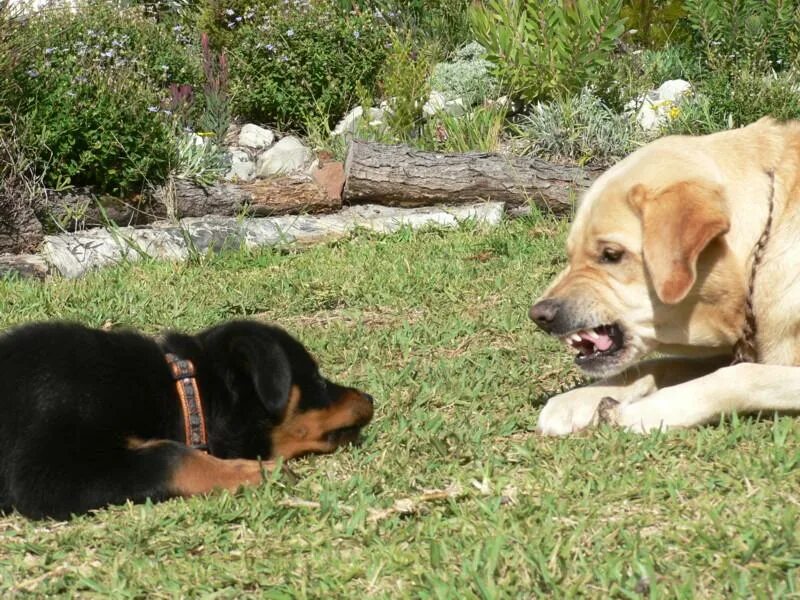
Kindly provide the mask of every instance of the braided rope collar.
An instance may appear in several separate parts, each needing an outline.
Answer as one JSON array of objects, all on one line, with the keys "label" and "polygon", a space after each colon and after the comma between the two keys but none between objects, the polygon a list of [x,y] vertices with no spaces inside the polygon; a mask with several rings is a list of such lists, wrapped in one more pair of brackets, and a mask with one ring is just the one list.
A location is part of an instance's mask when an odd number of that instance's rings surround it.
[{"label": "braided rope collar", "polygon": [[759,358],[756,344],[757,326],[754,307],[754,298],[756,271],[762,260],[768,240],[770,235],[773,217],[775,184],[774,171],[770,170],[766,172],[770,179],[770,191],[768,201],[768,215],[764,229],[753,251],[753,256],[749,278],[747,295],[745,299],[745,319],[741,336],[734,346],[734,350],[732,364],[736,364],[749,362],[756,363]]},{"label": "braided rope collar", "polygon": [[191,361],[183,359],[172,353],[167,353],[165,356],[176,384],[181,406],[184,423],[184,433],[186,445],[199,450],[208,451],[206,428],[201,399],[195,376],[195,368]]}]

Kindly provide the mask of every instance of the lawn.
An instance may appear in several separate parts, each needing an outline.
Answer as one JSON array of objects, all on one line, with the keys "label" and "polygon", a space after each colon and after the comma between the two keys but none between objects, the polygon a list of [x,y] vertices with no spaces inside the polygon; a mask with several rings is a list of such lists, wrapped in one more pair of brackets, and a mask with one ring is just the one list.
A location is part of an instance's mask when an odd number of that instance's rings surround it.
[{"label": "lawn", "polygon": [[167,327],[195,330],[227,318],[247,316],[279,322],[309,345],[330,377],[358,385],[377,397],[376,419],[359,447],[291,463],[295,476],[279,475],[258,488],[160,504],[118,506],[67,522],[30,522],[14,514],[0,519],[0,595],[149,597],[372,598],[683,597],[800,597],[800,470],[800,419],[734,419],[717,427],[641,437],[608,428],[567,439],[541,439],[534,430],[541,402],[581,379],[565,350],[536,331],[525,315],[530,302],[563,264],[564,224],[533,216],[488,231],[466,224],[456,231],[401,232],[385,238],[361,233],[349,240],[300,251],[239,252],[178,265],[155,263],[126,265],[74,281],[0,283],[0,328],[34,319],[68,318],[99,326],[109,322],[154,333]]}]

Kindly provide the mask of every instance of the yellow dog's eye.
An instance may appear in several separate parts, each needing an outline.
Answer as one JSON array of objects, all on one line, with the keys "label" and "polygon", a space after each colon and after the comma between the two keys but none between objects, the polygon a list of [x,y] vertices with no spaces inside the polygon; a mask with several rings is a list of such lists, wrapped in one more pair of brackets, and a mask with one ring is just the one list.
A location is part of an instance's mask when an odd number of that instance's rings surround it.
[{"label": "yellow dog's eye", "polygon": [[625,252],[621,249],[617,248],[605,247],[602,251],[599,258],[599,262],[605,264],[612,264],[620,262]]}]

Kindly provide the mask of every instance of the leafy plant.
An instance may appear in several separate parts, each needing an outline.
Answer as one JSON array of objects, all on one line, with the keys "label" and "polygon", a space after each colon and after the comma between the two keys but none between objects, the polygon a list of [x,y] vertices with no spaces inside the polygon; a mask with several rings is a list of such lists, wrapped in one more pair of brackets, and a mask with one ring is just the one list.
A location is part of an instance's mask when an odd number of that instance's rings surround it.
[{"label": "leafy plant", "polygon": [[387,116],[387,123],[393,136],[400,141],[408,141],[416,137],[423,122],[422,108],[430,93],[429,77],[432,70],[427,48],[417,46],[411,37],[396,37],[393,42],[391,51],[387,57],[382,76],[383,95],[389,99],[389,110]]},{"label": "leafy plant", "polygon": [[529,102],[567,96],[592,82],[609,63],[617,41],[625,29],[625,23],[621,16],[622,0],[599,2],[580,0],[565,2],[534,0],[490,0],[472,9],[473,30],[477,39],[488,51],[487,58],[493,63],[496,77],[511,88],[513,95]]},{"label": "leafy plant", "polygon": [[585,89],[577,96],[536,105],[529,114],[520,118],[517,125],[517,134],[522,154],[532,154],[548,158],[565,159],[595,166],[608,166],[631,152],[643,139],[632,120],[613,111],[589,90]]},{"label": "leafy plant", "polygon": [[713,67],[727,63],[747,63],[761,67],[770,66],[777,70],[785,69],[796,57],[800,48],[800,3],[795,0],[684,0],[688,20],[705,55],[708,64]]},{"label": "leafy plant", "polygon": [[228,91],[229,72],[226,54],[223,50],[218,54],[212,50],[208,35],[203,33],[201,37],[202,61],[205,79],[203,87],[203,94],[204,98],[203,110],[198,123],[199,127],[205,132],[213,132],[218,143],[222,143],[232,119]]},{"label": "leafy plant", "polygon": [[457,116],[440,113],[432,117],[425,123],[420,136],[415,145],[420,148],[452,152],[464,152],[473,151],[496,152],[501,142],[508,111],[506,107],[499,105],[486,105],[477,107],[463,115]]},{"label": "leafy plant", "polygon": [[303,129],[306,115],[316,112],[316,106],[324,106],[332,119],[338,119],[349,108],[359,86],[369,89],[375,88],[378,73],[386,55],[390,29],[385,21],[370,13],[351,14],[336,17],[331,0],[321,0],[313,3],[294,2],[270,7],[239,28],[230,47],[231,69],[231,91],[234,110],[242,118],[293,129]]},{"label": "leafy plant", "polygon": [[176,178],[191,181],[204,186],[212,185],[224,176],[229,166],[226,151],[213,140],[205,140],[195,134],[183,133],[177,137],[176,154],[172,175]]},{"label": "leafy plant", "polygon": [[93,187],[97,193],[128,195],[139,193],[149,181],[156,183],[165,178],[174,159],[171,110],[165,106],[169,85],[175,83],[194,83],[200,80],[198,59],[193,52],[139,8],[124,8],[113,2],[98,1],[82,5],[80,13],[57,8],[36,14],[19,25],[18,36],[28,44],[29,53],[15,65],[12,76],[18,91],[11,100],[10,109],[18,115],[19,131],[24,146],[35,149],[34,164],[48,186],[83,185]]},{"label": "leafy plant", "polygon": [[470,21],[469,16],[470,0],[380,0],[376,1],[362,0],[337,0],[336,4],[341,14],[348,14],[352,12],[365,13],[372,13],[389,21],[400,34],[408,34],[421,43],[430,46],[436,46],[442,57],[471,40]]},{"label": "leafy plant", "polygon": [[667,127],[667,133],[703,134],[746,125],[768,115],[780,120],[800,118],[800,98],[797,93],[798,80],[794,73],[769,74],[764,75],[756,71],[732,67],[711,72],[704,81],[697,82],[697,94],[680,104],[676,118]]},{"label": "leafy plant", "polygon": [[685,21],[685,12],[683,0],[625,0],[621,14],[626,22],[626,27],[633,31],[632,40],[636,45],[651,49],[659,49],[669,44],[674,45],[687,41],[691,33]]},{"label": "leafy plant", "polygon": [[492,64],[485,59],[486,52],[484,48],[474,42],[458,50],[450,61],[436,64],[433,69],[430,80],[430,87],[442,93],[449,99],[461,98],[468,107],[474,105],[497,94],[498,84],[490,72]]}]

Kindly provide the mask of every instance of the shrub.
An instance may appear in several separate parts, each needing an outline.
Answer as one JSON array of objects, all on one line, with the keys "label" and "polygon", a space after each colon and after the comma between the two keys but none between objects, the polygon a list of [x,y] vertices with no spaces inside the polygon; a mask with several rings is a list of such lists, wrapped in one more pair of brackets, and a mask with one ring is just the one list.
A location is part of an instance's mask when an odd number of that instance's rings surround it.
[{"label": "shrub", "polygon": [[11,103],[12,110],[18,114],[23,145],[37,149],[35,160],[37,172],[45,174],[45,182],[52,187],[71,185],[91,186],[99,192],[125,195],[140,192],[147,182],[159,182],[165,178],[174,157],[172,123],[163,105],[169,84],[188,81],[194,83],[200,79],[199,62],[169,31],[147,17],[140,8],[124,8],[114,3],[98,2],[85,5],[77,15],[67,10],[50,9],[29,19],[19,33],[32,49],[27,59],[18,63],[13,74],[18,93]]},{"label": "shrub", "polygon": [[473,151],[494,152],[498,150],[506,122],[507,111],[505,107],[497,105],[486,105],[477,107],[461,116],[454,116],[443,113],[438,114],[432,117],[425,123],[420,136],[415,145],[421,148],[449,152],[464,152]]},{"label": "shrub", "polygon": [[424,120],[422,108],[429,95],[430,89],[429,82],[431,70],[430,48],[416,46],[410,35],[406,34],[405,39],[395,38],[381,75],[382,95],[389,99],[390,109],[387,113],[386,120],[390,134],[400,141],[409,141],[417,137]]},{"label": "shrub", "polygon": [[570,95],[594,81],[608,65],[616,43],[626,26],[620,15],[622,0],[595,2],[591,0],[575,0],[568,2],[541,2],[533,0],[489,0],[473,9],[472,15],[475,37],[488,51],[487,58],[494,64],[496,77],[506,85],[510,85],[512,93],[524,101],[546,100]]},{"label": "shrub", "polygon": [[688,41],[691,33],[685,20],[686,13],[683,4],[683,0],[625,0],[621,14],[625,20],[627,28],[634,31],[632,41],[639,46],[651,49],[659,49],[669,44],[674,45]]},{"label": "shrub", "polygon": [[709,65],[714,66],[731,62],[755,65],[760,67],[771,66],[777,70],[787,67],[796,57],[800,48],[800,2],[795,0],[685,0],[684,4],[688,19]]},{"label": "shrub", "polygon": [[230,49],[232,67],[231,90],[235,113],[246,119],[276,125],[282,128],[303,129],[306,115],[318,112],[321,105],[332,120],[337,119],[348,109],[359,87],[374,88],[379,70],[385,58],[390,30],[385,21],[370,13],[335,16],[332,2],[325,0],[312,3],[294,2],[270,8],[239,28]]},{"label": "shrub", "polygon": [[352,12],[371,12],[389,20],[401,34],[409,34],[419,42],[429,46],[433,45],[437,46],[442,58],[458,47],[462,46],[471,40],[470,21],[469,16],[470,0],[380,0],[376,2],[364,0],[337,0],[336,4],[343,15]]},{"label": "shrub", "polygon": [[630,153],[644,138],[631,119],[612,110],[590,91],[585,89],[579,95],[538,105],[526,116],[520,118],[517,127],[517,134],[521,140],[520,149],[522,153],[558,159],[566,159],[580,163],[603,167],[613,163]]},{"label": "shrub", "polygon": [[496,81],[490,72],[492,64],[485,59],[486,51],[481,45],[474,42],[457,51],[451,61],[436,64],[433,70],[430,81],[430,87],[442,93],[449,99],[461,98],[467,106],[472,106],[496,95],[498,87]]},{"label": "shrub", "polygon": [[798,80],[793,73],[763,75],[757,72],[732,68],[711,72],[705,80],[698,82],[696,95],[680,104],[678,115],[667,127],[667,133],[703,134],[746,125],[768,115],[780,120],[800,118],[800,97],[797,92]]}]

